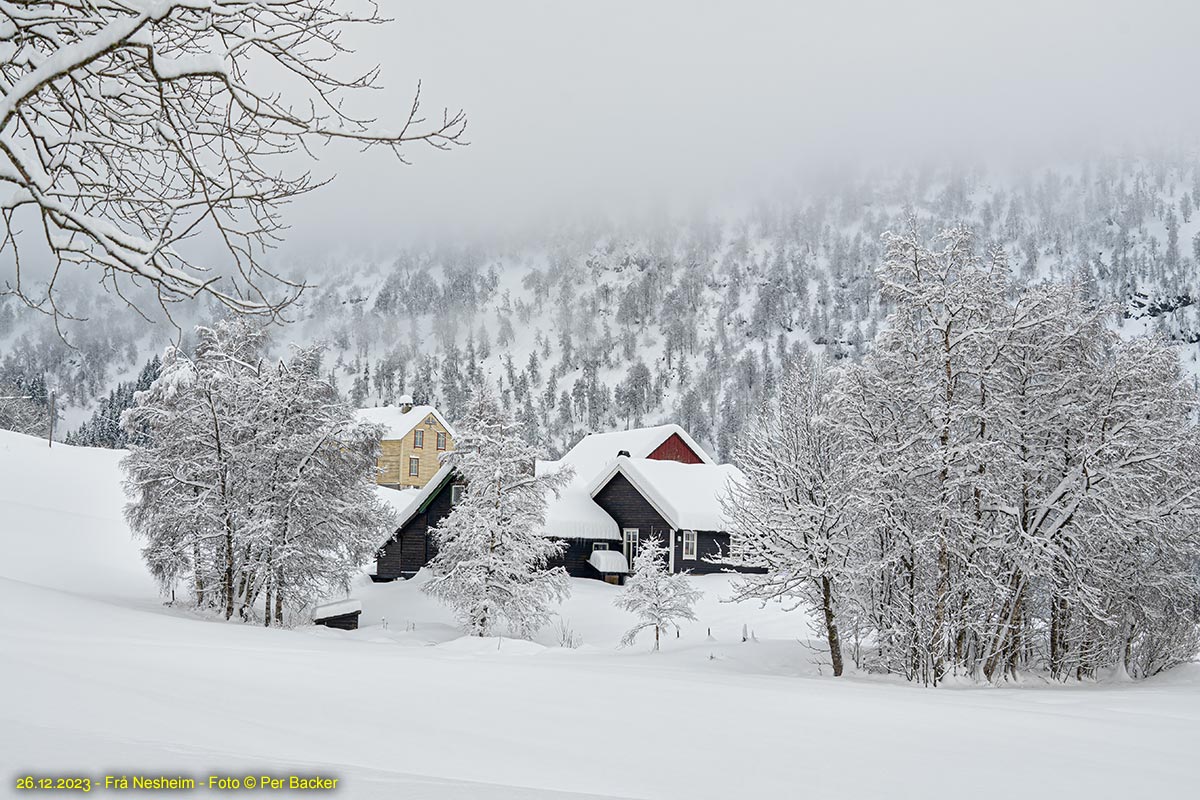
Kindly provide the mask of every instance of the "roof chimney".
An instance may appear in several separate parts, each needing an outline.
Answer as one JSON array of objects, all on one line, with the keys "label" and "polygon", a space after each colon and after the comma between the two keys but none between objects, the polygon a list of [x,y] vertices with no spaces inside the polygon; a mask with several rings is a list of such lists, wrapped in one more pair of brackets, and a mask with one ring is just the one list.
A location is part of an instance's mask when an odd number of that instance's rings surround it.
[{"label": "roof chimney", "polygon": [[402,413],[407,413],[413,409],[413,399],[411,395],[405,394],[398,398],[398,403]]},{"label": "roof chimney", "polygon": [[629,456],[630,458],[630,452],[627,450],[619,450],[617,455],[619,457],[623,456],[628,458]]}]

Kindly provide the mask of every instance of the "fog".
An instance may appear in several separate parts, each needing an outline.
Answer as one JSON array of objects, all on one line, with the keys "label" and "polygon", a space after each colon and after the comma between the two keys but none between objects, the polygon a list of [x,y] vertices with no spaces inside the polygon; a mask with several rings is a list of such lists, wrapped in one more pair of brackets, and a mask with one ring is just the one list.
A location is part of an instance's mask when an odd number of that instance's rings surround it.
[{"label": "fog", "polygon": [[335,148],[324,151],[316,172],[339,175],[334,185],[294,205],[288,251],[309,253],[352,243],[388,245],[430,232],[455,236],[546,224],[560,216],[636,210],[682,200],[716,202],[802,181],[805,174],[834,165],[962,158],[974,161],[1059,160],[1098,148],[1187,140],[1198,119],[1193,77],[1200,72],[1200,6],[1187,3],[926,3],[462,2],[449,4],[383,4],[395,23],[354,33],[355,63],[380,63],[385,90],[370,96],[370,110],[384,122],[399,118],[417,77],[424,80],[427,110],[460,105],[469,113],[469,146],[449,153],[412,150],[413,166],[403,167],[387,154]]}]

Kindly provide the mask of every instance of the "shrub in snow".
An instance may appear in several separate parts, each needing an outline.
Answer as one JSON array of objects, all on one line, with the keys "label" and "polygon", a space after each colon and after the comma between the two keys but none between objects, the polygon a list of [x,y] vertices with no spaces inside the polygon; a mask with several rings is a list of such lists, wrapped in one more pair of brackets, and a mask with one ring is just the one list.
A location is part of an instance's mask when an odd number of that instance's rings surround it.
[{"label": "shrub in snow", "polygon": [[562,567],[547,568],[548,561],[562,552],[562,543],[541,535],[549,496],[571,479],[568,471],[537,476],[534,466],[539,450],[524,440],[522,427],[507,408],[501,408],[487,386],[480,385],[469,403],[453,452],[443,456],[465,483],[460,500],[431,533],[438,552],[428,565],[434,576],[422,589],[450,606],[466,631],[475,636],[488,636],[499,622],[504,622],[513,635],[528,638],[550,620],[551,607],[569,594],[568,576]]},{"label": "shrub in snow", "polygon": [[125,514],[135,534],[144,540],[143,556],[164,590],[186,582],[199,607],[219,610],[226,617],[254,618],[261,612],[266,624],[283,622],[285,609],[298,610],[316,598],[348,587],[348,581],[388,533],[395,514],[376,497],[375,461],[380,445],[381,428],[356,422],[354,412],[320,376],[320,349],[296,349],[290,359],[271,364],[262,357],[263,333],[254,326],[239,320],[197,330],[198,344],[193,358],[173,346],[165,351],[160,376],[123,416],[122,425],[140,438],[122,462],[131,499]]},{"label": "shrub in snow", "polygon": [[561,647],[573,649],[578,649],[583,643],[582,636],[576,633],[571,627],[569,621],[560,618],[557,623],[557,630],[559,645]]},{"label": "shrub in snow", "polygon": [[619,607],[635,614],[643,621],[627,632],[622,639],[622,646],[631,645],[643,630],[654,628],[654,651],[660,650],[660,635],[671,626],[678,626],[679,621],[696,619],[692,608],[702,594],[688,582],[686,573],[672,575],[668,572],[666,548],[657,536],[648,536],[641,539],[634,565],[634,572],[614,602]]}]

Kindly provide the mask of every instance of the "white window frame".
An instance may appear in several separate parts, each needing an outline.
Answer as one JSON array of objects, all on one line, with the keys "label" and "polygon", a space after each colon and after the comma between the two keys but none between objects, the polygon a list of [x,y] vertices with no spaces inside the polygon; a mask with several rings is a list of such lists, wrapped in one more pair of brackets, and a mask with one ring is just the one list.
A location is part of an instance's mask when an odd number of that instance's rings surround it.
[{"label": "white window frame", "polygon": [[448,441],[446,432],[436,432],[436,450],[443,451],[447,449],[447,443]]},{"label": "white window frame", "polygon": [[631,528],[623,528],[622,533],[623,551],[631,568],[637,555],[638,547],[640,544],[640,531],[636,526]]},{"label": "white window frame", "polygon": [[417,456],[409,456],[408,475],[410,477],[418,477],[420,473],[420,458]]},{"label": "white window frame", "polygon": [[463,488],[463,485],[459,484],[451,484],[451,494],[450,499],[451,505],[457,505],[461,500]]},{"label": "white window frame", "polygon": [[682,553],[681,558],[684,560],[697,560],[698,544],[698,538],[696,530],[682,530]]},{"label": "white window frame", "polygon": [[609,543],[605,541],[597,541],[593,542],[592,551],[605,551],[609,550]]}]

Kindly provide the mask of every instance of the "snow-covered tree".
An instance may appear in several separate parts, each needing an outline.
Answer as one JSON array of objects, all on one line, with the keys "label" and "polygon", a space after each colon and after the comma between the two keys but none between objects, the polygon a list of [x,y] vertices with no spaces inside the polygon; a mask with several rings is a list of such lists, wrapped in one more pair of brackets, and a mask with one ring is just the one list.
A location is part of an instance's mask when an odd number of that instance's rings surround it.
[{"label": "snow-covered tree", "polygon": [[763,574],[742,574],[734,581],[734,599],[782,599],[815,615],[825,633],[834,676],[843,674],[843,661],[837,609],[851,532],[850,508],[851,494],[849,452],[835,419],[835,372],[823,359],[807,357],[794,364],[784,379],[779,397],[762,408],[740,440],[733,457],[746,479],[730,486],[722,501],[730,522],[730,563],[765,569]]},{"label": "snow-covered tree", "polygon": [[428,566],[434,575],[424,590],[451,607],[465,630],[473,636],[488,636],[503,622],[514,636],[529,637],[549,621],[553,605],[570,594],[566,570],[547,564],[562,552],[562,543],[542,535],[548,499],[572,477],[564,470],[541,475],[535,465],[541,452],[527,441],[511,410],[499,405],[489,385],[475,386],[458,428],[455,450],[443,457],[463,484],[460,500],[431,533],[438,552]]},{"label": "snow-covered tree", "polygon": [[667,548],[657,535],[641,537],[633,565],[634,570],[621,592],[614,601],[615,605],[638,616],[641,622],[627,632],[622,639],[622,646],[631,646],[642,631],[654,628],[654,650],[659,651],[661,635],[671,627],[677,627],[680,621],[696,619],[693,608],[702,593],[691,584],[686,573],[672,574],[668,571]]},{"label": "snow-covered tree", "polygon": [[1092,303],[1076,285],[1047,284],[1027,289],[1013,288],[1004,259],[996,253],[980,256],[968,230],[948,230],[930,247],[913,228],[889,240],[881,277],[893,310],[870,355],[847,372],[835,396],[839,424],[852,452],[853,532],[841,605],[850,612],[858,662],[936,685],[949,671],[997,680],[1028,667],[1046,667],[1055,677],[1090,676],[1111,667],[1146,676],[1194,647],[1200,581],[1194,568],[1200,557],[1196,395],[1180,375],[1176,357],[1160,340],[1123,340],[1106,326],[1112,310]]},{"label": "snow-covered tree", "polygon": [[[19,250],[36,250],[20,231],[39,231],[58,265],[98,266],[106,284],[129,302],[139,302],[130,287],[149,284],[164,304],[204,294],[238,313],[273,314],[301,288],[268,271],[260,262],[262,252],[282,232],[281,205],[323,184],[305,172],[280,172],[278,155],[311,150],[329,140],[347,140],[366,147],[402,148],[419,142],[442,150],[461,142],[466,117],[445,112],[428,123],[419,112],[419,89],[408,111],[387,130],[349,113],[346,98],[377,85],[377,69],[358,74],[340,71],[348,47],[340,36],[349,27],[383,22],[375,10],[332,0],[249,2],[242,0],[103,0],[48,0],[32,3],[4,0],[0,7],[3,47],[0,64],[5,89],[0,106],[0,208],[5,225],[1,249],[11,251],[15,272],[14,291],[30,303],[58,315],[54,281],[40,298],[22,277]],[[224,247],[225,259],[196,260],[188,241],[200,234]],[[271,86],[257,82],[267,74],[275,77]]]},{"label": "snow-covered tree", "polygon": [[289,359],[272,364],[263,357],[264,335],[250,323],[233,321],[198,330],[198,343],[193,356],[171,346],[163,356],[160,375],[124,415],[121,423],[133,438],[129,455],[122,461],[130,500],[125,514],[135,534],[144,541],[143,556],[165,592],[182,583],[190,590],[198,607],[245,619],[261,618],[266,625],[285,623],[285,610],[296,610],[332,591],[341,590],[386,536],[394,515],[375,494],[375,466],[382,430],[356,421],[353,411],[321,377],[319,348],[297,349]]},{"label": "snow-covered tree", "polygon": [[51,410],[45,381],[40,375],[29,378],[24,375],[18,375],[13,381],[0,380],[0,429],[9,430],[34,436],[46,436],[51,426]]}]

